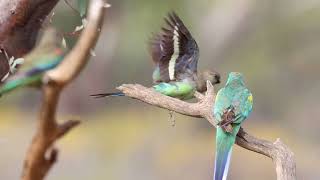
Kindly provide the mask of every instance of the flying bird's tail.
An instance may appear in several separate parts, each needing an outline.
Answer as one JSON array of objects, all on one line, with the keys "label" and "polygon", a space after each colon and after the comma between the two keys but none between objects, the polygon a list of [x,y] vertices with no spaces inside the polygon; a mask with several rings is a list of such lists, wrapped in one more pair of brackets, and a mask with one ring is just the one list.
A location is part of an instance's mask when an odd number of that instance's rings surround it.
[{"label": "flying bird's tail", "polygon": [[118,92],[114,93],[105,93],[95,94],[89,95],[95,98],[111,97],[113,97],[125,96],[125,94],[121,92]]},{"label": "flying bird's tail", "polygon": [[232,152],[232,147],[235,141],[236,136],[232,133],[224,132],[224,131],[221,127],[217,127],[216,142],[216,154],[215,159],[214,180],[226,180],[230,163],[230,160]]}]

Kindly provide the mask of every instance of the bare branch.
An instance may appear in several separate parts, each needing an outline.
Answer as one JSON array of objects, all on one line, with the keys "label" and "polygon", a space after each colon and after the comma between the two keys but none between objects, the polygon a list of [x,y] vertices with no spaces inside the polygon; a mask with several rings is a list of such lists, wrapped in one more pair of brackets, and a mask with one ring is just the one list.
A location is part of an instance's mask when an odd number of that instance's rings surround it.
[{"label": "bare branch", "polygon": [[294,154],[279,138],[274,142],[273,143],[268,141],[259,139],[252,136],[247,133],[241,128],[239,132],[237,137],[236,142],[239,146],[243,147],[251,151],[259,153],[269,157],[273,160],[276,166],[277,178],[279,180],[292,180],[296,179],[296,166],[294,158]]},{"label": "bare branch", "polygon": [[[213,126],[217,126],[213,116],[212,110],[214,106],[215,95],[213,86],[209,81],[207,84],[207,91],[205,95],[199,94],[201,93],[196,93],[196,97],[199,101],[196,103],[190,103],[186,102],[173,98],[163,95],[155,91],[151,88],[147,88],[141,85],[137,84],[124,84],[116,89],[123,92],[127,96],[141,101],[151,105],[177,112],[184,115],[200,118],[204,118],[208,120]],[[276,166],[277,178],[279,180],[292,180],[296,179],[296,170],[295,165],[294,156],[291,150],[284,144],[278,139],[277,141],[273,143],[268,141],[256,138],[252,136],[247,133],[241,128],[237,136],[236,143],[240,146],[251,151],[270,157],[274,162]]]},{"label": "bare branch", "polygon": [[58,126],[57,133],[56,135],[58,136],[56,137],[57,139],[63,136],[67,133],[72,129],[81,123],[80,122],[79,120],[69,120]]},{"label": "bare branch", "polygon": [[56,120],[56,110],[60,94],[64,86],[70,83],[80,72],[86,64],[90,53],[90,49],[94,47],[97,39],[99,36],[99,31],[101,28],[105,11],[104,7],[105,3],[104,0],[91,0],[88,18],[88,24],[82,33],[76,45],[59,66],[45,74],[43,82],[47,82],[42,87],[43,95],[42,102],[36,135],[35,135],[27,153],[22,174],[22,180],[42,180],[56,161],[58,157],[58,150],[53,147],[54,142],[60,138],[81,122],[77,121],[71,120],[59,125]]},{"label": "bare branch", "polygon": [[[213,107],[214,101],[214,94],[206,93],[206,97],[197,103],[190,103],[166,96],[163,95],[155,91],[151,88],[147,88],[141,85],[137,84],[124,84],[117,88],[128,96],[139,100],[149,104],[155,106],[173,111],[182,114],[194,117],[199,117],[197,118],[203,117],[208,118],[211,124],[215,125],[215,121],[211,114],[211,109],[209,112],[205,107]],[[213,88],[211,84],[212,90]]]}]

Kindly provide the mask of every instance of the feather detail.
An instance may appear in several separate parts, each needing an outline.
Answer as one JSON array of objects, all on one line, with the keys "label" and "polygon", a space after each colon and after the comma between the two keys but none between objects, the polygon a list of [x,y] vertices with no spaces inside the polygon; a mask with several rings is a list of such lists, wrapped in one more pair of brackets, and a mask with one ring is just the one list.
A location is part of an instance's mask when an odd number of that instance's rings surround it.
[{"label": "feather detail", "polygon": [[160,70],[161,82],[167,82],[175,80],[181,80],[181,74],[189,74],[190,77],[192,73],[197,73],[198,50],[198,46],[188,30],[185,26],[180,18],[176,15],[177,14],[173,12],[168,14],[168,17],[164,19],[166,23],[167,27],[162,27],[162,32],[155,35],[150,41],[149,47],[153,61]]},{"label": "feather detail", "polygon": [[170,80],[174,80],[175,78],[175,69],[176,61],[178,58],[180,54],[179,41],[179,37],[178,28],[176,25],[174,29],[173,42],[174,45],[173,46],[174,51],[173,49],[173,54],[171,55],[171,59],[169,61],[169,68],[168,66]]},{"label": "feather detail", "polygon": [[[214,172],[214,180],[226,180],[227,178],[228,173],[229,169],[231,156],[232,152],[232,146],[231,149],[225,154],[223,155],[226,157],[221,157],[221,154],[220,157],[216,157],[218,156],[216,155],[215,167],[220,167],[220,169],[216,168]],[[220,165],[218,160],[222,161],[221,162]]]}]

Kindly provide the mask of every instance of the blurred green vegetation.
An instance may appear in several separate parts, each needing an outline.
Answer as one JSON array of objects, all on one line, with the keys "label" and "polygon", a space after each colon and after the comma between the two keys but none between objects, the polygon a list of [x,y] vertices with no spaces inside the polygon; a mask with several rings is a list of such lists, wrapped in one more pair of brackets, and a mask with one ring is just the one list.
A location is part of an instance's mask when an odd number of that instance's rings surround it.
[{"label": "blurred green vegetation", "polygon": [[[92,58],[83,73],[63,93],[59,108],[59,120],[74,118],[83,120],[82,124],[56,145],[61,149],[59,160],[50,173],[48,179],[146,179],[150,180],[167,179],[211,179],[214,159],[214,129],[204,120],[176,115],[176,127],[170,127],[168,112],[127,98],[114,98],[98,100],[90,98],[89,94],[108,91],[115,91],[115,87],[123,83],[140,83],[147,86],[151,85],[152,62],[147,50],[147,43],[152,34],[157,32],[164,23],[163,18],[170,11],[174,10],[179,14],[199,44],[200,50],[199,69],[213,68],[222,73],[223,83],[229,71],[239,71],[245,75],[247,85],[254,94],[254,109],[252,115],[244,124],[244,128],[256,136],[270,140],[274,140],[279,137],[294,151],[297,161],[298,179],[320,179],[320,173],[314,163],[320,161],[320,144],[318,140],[320,136],[317,125],[319,104],[320,38],[320,2],[315,1],[281,0],[260,1],[248,0],[203,0],[195,1],[189,0],[163,1],[149,0],[110,0],[112,7],[108,10],[103,30],[95,51],[97,56]],[[33,134],[41,94],[28,88],[1,98],[0,142],[1,149],[0,158],[0,179],[19,179],[24,155]],[[229,179],[275,179],[275,170],[270,159],[243,149],[236,146],[233,153]],[[64,32],[69,32],[82,22],[77,14],[69,8],[62,0],[55,10],[54,25]]]}]

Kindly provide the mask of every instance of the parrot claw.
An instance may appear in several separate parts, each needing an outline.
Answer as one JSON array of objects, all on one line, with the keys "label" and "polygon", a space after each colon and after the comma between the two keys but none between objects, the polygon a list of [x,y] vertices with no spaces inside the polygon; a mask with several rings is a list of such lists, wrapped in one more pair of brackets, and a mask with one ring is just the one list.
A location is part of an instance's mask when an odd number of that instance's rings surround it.
[{"label": "parrot claw", "polygon": [[230,124],[229,124],[225,126],[221,126],[221,127],[224,131],[228,133],[232,133],[233,129],[233,126]]},{"label": "parrot claw", "polygon": [[233,129],[232,123],[235,121],[236,117],[234,111],[234,107],[230,107],[226,109],[225,109],[222,116],[222,122],[221,120],[218,124],[225,132],[232,133]]},{"label": "parrot claw", "polygon": [[169,121],[172,127],[175,127],[176,123],[174,115],[174,111],[171,111],[170,109],[169,114]]}]

